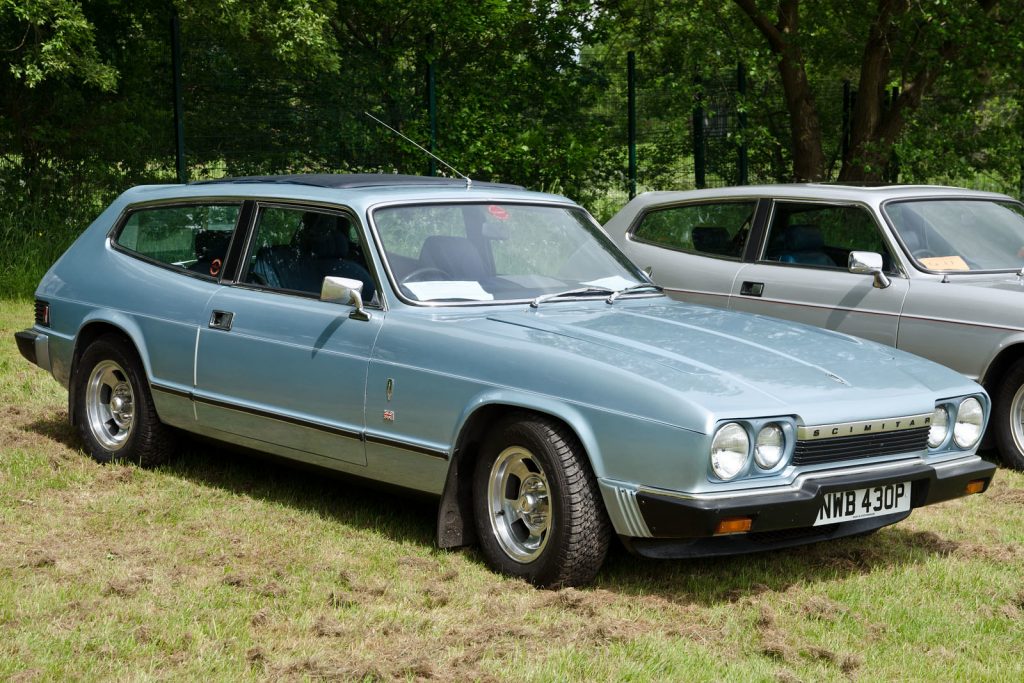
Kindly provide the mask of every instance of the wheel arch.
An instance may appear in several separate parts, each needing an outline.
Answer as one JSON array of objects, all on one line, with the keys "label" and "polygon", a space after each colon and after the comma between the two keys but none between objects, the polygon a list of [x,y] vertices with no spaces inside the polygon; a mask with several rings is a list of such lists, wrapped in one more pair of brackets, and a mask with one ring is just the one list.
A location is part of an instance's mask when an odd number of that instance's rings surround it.
[{"label": "wheel arch", "polygon": [[142,335],[137,326],[127,317],[120,315],[106,317],[97,312],[84,320],[75,337],[70,374],[68,402],[68,412],[71,424],[77,425],[78,417],[75,410],[77,381],[75,379],[80,359],[86,348],[98,339],[109,334],[120,336],[141,361],[148,380],[150,373],[146,356],[142,351]]},{"label": "wheel arch", "polygon": [[992,359],[984,370],[978,381],[994,399],[995,394],[998,390],[1002,379],[1010,366],[1024,357],[1024,335],[1016,335],[1003,342],[999,351]]},{"label": "wheel arch", "polygon": [[600,468],[600,452],[596,438],[585,416],[574,406],[552,400],[538,400],[537,396],[527,397],[500,395],[480,396],[465,409],[456,428],[452,456],[438,510],[437,543],[440,548],[454,548],[473,544],[477,541],[472,509],[473,477],[481,443],[491,426],[511,413],[528,413],[558,421],[574,434],[583,447],[592,471],[598,476]]}]

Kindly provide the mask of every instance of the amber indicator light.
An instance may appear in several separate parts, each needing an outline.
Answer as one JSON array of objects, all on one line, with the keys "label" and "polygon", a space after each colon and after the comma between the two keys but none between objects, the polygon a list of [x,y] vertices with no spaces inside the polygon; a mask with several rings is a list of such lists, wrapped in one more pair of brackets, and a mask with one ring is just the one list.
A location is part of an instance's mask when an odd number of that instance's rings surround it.
[{"label": "amber indicator light", "polygon": [[750,531],[752,523],[752,517],[737,517],[735,518],[728,518],[720,520],[715,530],[715,535],[729,534],[734,533],[741,533]]},{"label": "amber indicator light", "polygon": [[966,495],[981,493],[985,489],[986,481],[987,480],[982,479],[978,480],[975,480],[968,483],[965,489]]}]

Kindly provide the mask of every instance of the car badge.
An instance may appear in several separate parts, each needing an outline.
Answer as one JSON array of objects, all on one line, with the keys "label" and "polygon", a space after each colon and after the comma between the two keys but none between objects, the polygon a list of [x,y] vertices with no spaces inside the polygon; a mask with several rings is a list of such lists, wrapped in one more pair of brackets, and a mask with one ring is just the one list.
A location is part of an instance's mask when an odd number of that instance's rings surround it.
[{"label": "car badge", "polygon": [[835,374],[830,372],[826,372],[826,375],[831,379],[839,383],[844,385],[849,386],[849,384],[846,380],[839,376]]},{"label": "car badge", "polygon": [[386,422],[394,422],[395,418],[395,412],[391,410],[385,410],[383,414],[383,420]]},{"label": "car badge", "polygon": [[387,378],[386,383],[386,399],[389,403],[391,401],[393,396],[394,382],[392,378]]}]

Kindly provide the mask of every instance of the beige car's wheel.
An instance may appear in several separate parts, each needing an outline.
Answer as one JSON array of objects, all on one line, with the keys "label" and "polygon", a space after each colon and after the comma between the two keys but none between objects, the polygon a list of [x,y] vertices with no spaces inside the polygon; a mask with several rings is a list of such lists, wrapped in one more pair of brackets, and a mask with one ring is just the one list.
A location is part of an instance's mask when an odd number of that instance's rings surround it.
[{"label": "beige car's wheel", "polygon": [[1002,384],[993,397],[994,401],[994,409],[990,427],[994,432],[1001,459],[1005,466],[1019,470],[1024,470],[1024,358],[1013,364],[1007,372]]}]

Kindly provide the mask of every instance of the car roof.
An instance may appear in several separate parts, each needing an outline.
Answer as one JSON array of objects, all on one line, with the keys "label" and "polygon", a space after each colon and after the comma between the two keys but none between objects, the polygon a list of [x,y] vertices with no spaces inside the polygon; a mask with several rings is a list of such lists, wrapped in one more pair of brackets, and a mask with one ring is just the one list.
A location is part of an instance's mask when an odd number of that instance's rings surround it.
[{"label": "car roof", "polygon": [[362,211],[379,204],[392,202],[473,201],[485,202],[517,201],[574,204],[567,198],[557,195],[527,190],[517,185],[475,181],[468,183],[465,179],[391,174],[295,174],[271,176],[256,176],[199,181],[185,184],[143,185],[127,190],[120,199],[124,204],[198,198],[244,198],[292,200],[346,205],[356,211]]},{"label": "car roof", "polygon": [[786,199],[807,199],[853,201],[876,203],[893,199],[941,197],[952,197],[996,199],[1013,199],[1004,194],[936,185],[895,185],[865,186],[817,183],[793,184],[779,184],[736,186],[685,191],[658,191],[643,193],[632,201],[645,205],[669,201],[708,198],[775,197]]},{"label": "car roof", "polygon": [[[226,184],[266,184],[305,185],[324,188],[347,189],[395,186],[456,187],[467,187],[467,179],[459,178],[376,173],[350,174],[305,174],[294,174],[233,177],[218,179],[196,181],[188,184],[193,185]],[[471,182],[471,186],[494,188],[525,189],[520,185],[486,182]]]}]

